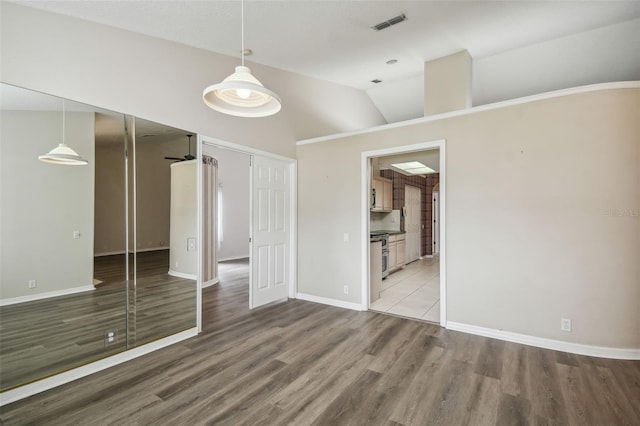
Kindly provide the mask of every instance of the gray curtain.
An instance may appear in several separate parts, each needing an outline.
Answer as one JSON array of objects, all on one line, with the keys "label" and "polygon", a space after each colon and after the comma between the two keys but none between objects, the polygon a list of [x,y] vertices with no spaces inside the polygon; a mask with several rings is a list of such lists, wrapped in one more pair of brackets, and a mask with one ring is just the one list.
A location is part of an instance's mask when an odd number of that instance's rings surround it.
[{"label": "gray curtain", "polygon": [[217,205],[218,185],[217,176],[218,164],[216,159],[207,155],[203,155],[203,165],[202,169],[203,177],[202,181],[203,185],[203,239],[202,243],[203,257],[202,284],[206,284],[213,280],[217,280],[217,240],[216,236],[217,232]]}]

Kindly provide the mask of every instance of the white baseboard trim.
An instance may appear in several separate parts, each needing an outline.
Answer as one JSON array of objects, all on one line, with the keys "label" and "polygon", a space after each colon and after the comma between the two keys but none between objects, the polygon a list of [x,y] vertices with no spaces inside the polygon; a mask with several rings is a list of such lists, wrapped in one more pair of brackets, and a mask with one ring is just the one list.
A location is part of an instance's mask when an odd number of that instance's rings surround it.
[{"label": "white baseboard trim", "polygon": [[234,257],[219,258],[218,261],[219,262],[224,262],[228,261],[244,259],[248,259],[249,257],[248,253],[247,255],[236,256]]},{"label": "white baseboard trim", "polygon": [[181,278],[188,279],[196,280],[197,278],[195,274],[190,274],[174,271],[170,269],[169,269],[168,273],[169,275]]},{"label": "white baseboard trim", "polygon": [[201,289],[202,288],[206,288],[214,285],[219,283],[219,278],[217,277],[213,279],[202,283]]},{"label": "white baseboard trim", "polygon": [[32,295],[16,297],[12,298],[4,299],[0,299],[0,306],[4,306],[28,302],[55,297],[63,296],[82,292],[95,290],[95,287],[92,285],[87,285],[60,290],[40,293]]},{"label": "white baseboard trim", "polygon": [[173,335],[108,357],[59,374],[7,391],[0,393],[0,406],[8,404],[67,383],[117,365],[186,339],[196,336],[198,333],[196,327]]},{"label": "white baseboard trim", "polygon": [[[171,248],[168,246],[160,246],[158,247],[154,247],[138,249],[136,251],[137,253],[154,251],[167,250]],[[99,257],[124,254],[127,253],[123,250],[119,251],[109,252],[94,253],[94,257]]]},{"label": "white baseboard trim", "polygon": [[445,326],[448,329],[510,342],[559,351],[582,355],[612,359],[631,360],[640,360],[640,349],[613,348],[588,345],[544,338],[477,326],[456,322],[448,321]]},{"label": "white baseboard trim", "polygon": [[343,301],[335,299],[328,298],[300,293],[296,293],[296,299],[298,299],[337,307],[354,310],[360,311],[364,310],[361,304]]}]

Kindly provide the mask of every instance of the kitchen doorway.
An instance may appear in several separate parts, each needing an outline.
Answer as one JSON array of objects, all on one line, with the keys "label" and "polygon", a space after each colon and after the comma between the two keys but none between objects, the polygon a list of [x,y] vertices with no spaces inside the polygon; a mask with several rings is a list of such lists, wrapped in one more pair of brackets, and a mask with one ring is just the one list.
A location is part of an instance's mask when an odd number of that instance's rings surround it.
[{"label": "kitchen doorway", "polygon": [[[444,327],[446,323],[446,261],[444,216],[445,162],[445,140],[362,153],[362,219],[365,231],[363,238],[363,282],[362,286],[363,308],[381,312],[438,323]],[[379,188],[378,180],[391,182],[393,199],[384,210],[376,207],[373,197],[374,182]],[[439,215],[442,220],[437,224],[437,231],[440,238],[439,253],[433,254],[434,231],[432,223],[433,189],[438,184]],[[378,257],[387,255],[389,274],[383,279],[377,268],[385,262],[378,262]],[[381,244],[373,242],[381,239],[388,238],[388,254],[380,249]],[[379,207],[381,200],[376,200]]]}]

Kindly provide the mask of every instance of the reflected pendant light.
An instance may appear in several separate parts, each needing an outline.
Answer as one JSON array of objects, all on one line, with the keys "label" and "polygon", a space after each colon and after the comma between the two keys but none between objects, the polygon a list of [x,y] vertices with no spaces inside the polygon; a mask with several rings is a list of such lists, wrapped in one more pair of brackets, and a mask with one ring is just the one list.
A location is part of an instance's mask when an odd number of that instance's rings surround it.
[{"label": "reflected pendant light", "polygon": [[241,0],[242,65],[235,68],[235,72],[226,78],[220,83],[209,86],[203,92],[203,101],[209,107],[219,112],[240,117],[263,117],[272,115],[281,110],[281,101],[277,94],[266,88],[252,75],[250,69],[244,65],[245,50],[244,45],[244,0]]},{"label": "reflected pendant light", "polygon": [[44,155],[41,155],[37,158],[41,161],[54,164],[71,165],[87,165],[88,161],[83,158],[72,149],[65,144],[65,102],[63,99],[62,112],[62,142],[48,153]]}]

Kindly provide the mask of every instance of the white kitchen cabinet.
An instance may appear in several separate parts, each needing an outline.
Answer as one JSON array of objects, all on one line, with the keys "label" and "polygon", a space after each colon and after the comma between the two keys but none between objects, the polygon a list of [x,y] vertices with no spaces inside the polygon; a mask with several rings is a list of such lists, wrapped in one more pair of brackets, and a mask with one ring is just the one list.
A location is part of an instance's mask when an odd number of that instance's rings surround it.
[{"label": "white kitchen cabinet", "polygon": [[388,212],[392,210],[393,206],[393,194],[392,181],[386,178],[374,177],[372,180],[372,205],[371,210],[373,211]]},{"label": "white kitchen cabinet", "polygon": [[[395,240],[394,236],[390,236],[389,241],[389,257],[388,255],[389,263],[388,268],[390,272],[394,271],[397,267],[397,244]],[[392,239],[393,237],[394,241],[392,243]]]},{"label": "white kitchen cabinet", "polygon": [[390,235],[389,240],[389,271],[392,272],[404,266],[406,262],[405,258],[406,246],[406,235],[404,233],[400,234]]},{"label": "white kitchen cabinet", "polygon": [[375,241],[370,243],[370,303],[372,303],[379,298],[379,295],[382,288],[382,241]]},{"label": "white kitchen cabinet", "polygon": [[404,240],[398,240],[397,243],[397,266],[398,268],[404,266],[406,263],[406,240],[402,239]]},{"label": "white kitchen cabinet", "polygon": [[387,211],[391,211],[393,208],[393,195],[392,180],[383,180],[383,210]]}]

